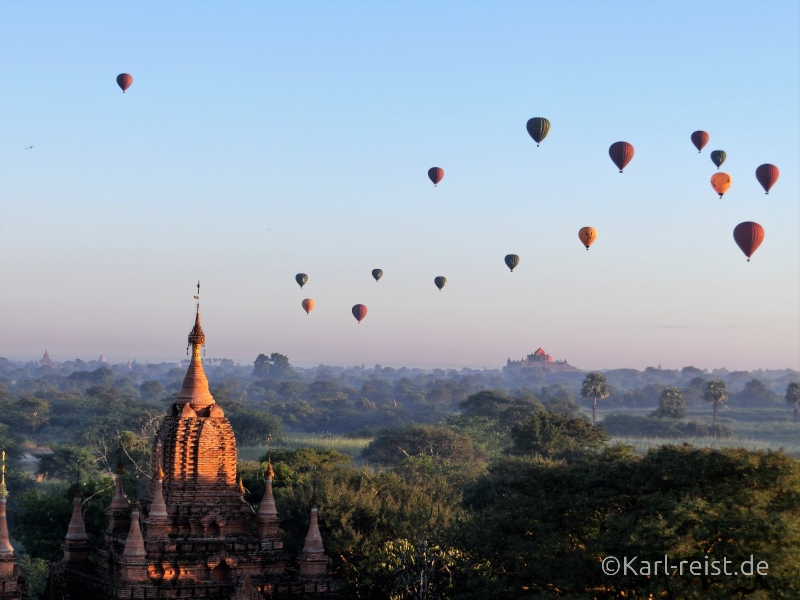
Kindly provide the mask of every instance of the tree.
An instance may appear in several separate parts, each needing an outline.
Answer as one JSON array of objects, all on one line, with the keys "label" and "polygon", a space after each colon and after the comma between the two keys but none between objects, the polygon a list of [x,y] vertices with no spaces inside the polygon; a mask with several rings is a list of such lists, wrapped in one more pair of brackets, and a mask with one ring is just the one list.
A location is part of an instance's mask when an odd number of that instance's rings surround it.
[{"label": "tree", "polygon": [[405,458],[420,455],[430,456],[440,460],[447,460],[460,463],[474,460],[478,453],[472,440],[465,435],[457,433],[449,428],[418,424],[410,425],[381,430],[372,442],[363,450],[362,455],[367,461],[392,466],[399,465]]},{"label": "tree", "polygon": [[139,389],[140,393],[145,400],[154,401],[160,399],[165,390],[164,386],[158,380],[149,380],[151,381],[146,381],[140,385]]},{"label": "tree", "polygon": [[583,382],[581,390],[581,396],[587,399],[591,398],[593,400],[592,413],[592,424],[596,423],[597,400],[607,398],[611,395],[611,390],[604,375],[599,372],[589,372]]},{"label": "tree", "polygon": [[229,420],[236,436],[237,443],[241,446],[263,446],[267,444],[269,435],[276,439],[283,435],[283,426],[280,418],[261,410],[242,410],[230,415]]},{"label": "tree", "polygon": [[277,353],[273,353],[268,357],[264,354],[259,354],[254,364],[253,376],[260,379],[287,379],[295,376],[296,372],[291,366],[287,356]]},{"label": "tree", "polygon": [[734,396],[734,400],[737,401],[739,406],[746,407],[774,407],[778,405],[780,401],[779,396],[771,390],[759,379],[752,379],[745,385],[743,390]]},{"label": "tree", "polygon": [[794,407],[794,421],[798,423],[798,414],[800,411],[800,382],[792,382],[788,384],[785,397],[787,404]]},{"label": "tree", "polygon": [[39,455],[37,474],[44,476],[73,482],[79,469],[83,479],[99,476],[97,458],[88,448],[65,445],[52,445],[50,454]]},{"label": "tree", "polygon": [[603,428],[589,423],[585,417],[572,417],[568,415],[549,412],[538,412],[513,428],[511,433],[513,445],[509,450],[510,454],[525,455],[538,455],[545,458],[571,458],[600,449],[609,438]]},{"label": "tree", "polygon": [[685,402],[682,391],[678,387],[672,386],[668,386],[662,392],[659,401],[659,408],[653,414],[653,416],[660,417],[678,419],[686,417]]},{"label": "tree", "polygon": [[[590,460],[557,462],[511,457],[492,464],[489,474],[466,488],[464,502],[475,514],[468,522],[454,524],[454,534],[462,536],[456,547],[470,549],[469,562],[454,581],[456,598],[504,599],[509,598],[711,598],[800,598],[800,572],[797,568],[800,543],[800,462],[780,452],[751,452],[741,449],[713,450],[683,446],[660,446],[640,458],[623,447],[612,447]],[[609,555],[643,567],[605,576],[600,562]],[[752,557],[769,565],[768,576],[749,576],[736,567]],[[653,563],[663,561],[666,554],[672,566],[685,559],[682,575],[675,569],[653,571]],[[727,574],[722,572],[724,557],[729,560]],[[715,572],[710,561],[717,559],[720,569]],[[691,571],[688,561],[698,561]]]},{"label": "tree", "polygon": [[715,379],[707,383],[704,394],[704,400],[712,404],[713,408],[713,424],[716,425],[717,421],[717,415],[719,406],[725,404],[729,398],[725,382],[720,379]]}]

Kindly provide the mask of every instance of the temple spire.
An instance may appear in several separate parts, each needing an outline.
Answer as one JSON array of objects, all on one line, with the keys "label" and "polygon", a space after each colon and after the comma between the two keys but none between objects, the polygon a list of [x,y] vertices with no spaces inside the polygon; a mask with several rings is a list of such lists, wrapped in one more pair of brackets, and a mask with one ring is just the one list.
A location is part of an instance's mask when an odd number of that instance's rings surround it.
[{"label": "temple spire", "polygon": [[73,513],[68,527],[68,531],[63,544],[64,558],[65,562],[82,562],[88,560],[90,551],[84,522],[81,511],[82,498],[80,488],[80,479],[78,471],[77,484],[77,490],[73,502]]},{"label": "temple spire", "polygon": [[126,541],[123,556],[130,558],[141,558],[146,556],[146,553],[139,520],[139,513],[138,506],[131,511],[131,522],[129,532]]},{"label": "temple spire", "polygon": [[268,435],[268,456],[267,467],[265,473],[265,491],[264,496],[260,505],[257,517],[259,536],[263,539],[278,537],[279,520],[278,516],[272,488],[274,476],[274,471],[271,462],[271,444],[272,438]]},{"label": "temple spire", "polygon": [[6,501],[9,495],[6,487],[5,478],[5,452],[3,449],[2,454],[2,474],[0,477],[0,555],[13,555],[14,550],[10,543],[6,517]]},{"label": "temple spire", "polygon": [[199,301],[200,285],[198,280],[197,288],[198,292],[194,297],[197,302],[195,323],[188,337],[187,351],[190,347],[192,352],[191,361],[176,403],[179,407],[188,403],[195,410],[205,407],[214,403],[214,399],[209,390],[208,381],[202,366],[201,347],[205,345],[205,335],[200,324],[200,305]]}]

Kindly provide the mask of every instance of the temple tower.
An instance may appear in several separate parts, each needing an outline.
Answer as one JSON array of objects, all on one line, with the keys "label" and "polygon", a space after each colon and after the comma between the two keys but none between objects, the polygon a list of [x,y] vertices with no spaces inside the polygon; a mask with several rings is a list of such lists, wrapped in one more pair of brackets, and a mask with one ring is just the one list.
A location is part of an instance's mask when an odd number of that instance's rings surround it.
[{"label": "temple tower", "polygon": [[15,600],[27,597],[24,581],[21,576],[19,567],[16,563],[16,556],[9,539],[6,512],[6,503],[9,496],[5,481],[5,451],[2,451],[2,474],[0,480],[0,600]]}]

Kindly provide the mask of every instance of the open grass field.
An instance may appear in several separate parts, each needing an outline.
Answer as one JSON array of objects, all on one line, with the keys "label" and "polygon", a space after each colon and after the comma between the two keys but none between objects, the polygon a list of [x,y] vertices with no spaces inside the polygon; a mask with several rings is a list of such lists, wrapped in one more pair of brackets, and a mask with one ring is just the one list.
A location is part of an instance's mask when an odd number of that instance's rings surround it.
[{"label": "open grass field", "polygon": [[[309,447],[321,450],[333,449],[349,455],[356,459],[363,449],[371,442],[373,438],[354,438],[325,434],[287,433],[282,438],[280,442],[273,444],[273,448],[287,448],[293,450],[302,447]],[[239,460],[257,460],[267,452],[267,446],[245,446],[239,448]]]},{"label": "open grass field", "polygon": [[[671,444],[690,444],[697,447],[720,448],[740,447],[750,450],[776,450],[783,449],[787,454],[800,457],[800,423],[794,423],[792,409],[780,408],[756,409],[726,408],[720,410],[718,422],[732,428],[734,435],[729,438],[701,437],[675,437],[665,438],[629,436],[615,436],[612,441],[634,446],[638,452],[644,453],[651,448]],[[687,409],[687,420],[692,420],[711,425],[712,415],[710,407]],[[653,409],[616,409],[599,412],[600,419],[612,413],[645,416],[651,413]]]}]

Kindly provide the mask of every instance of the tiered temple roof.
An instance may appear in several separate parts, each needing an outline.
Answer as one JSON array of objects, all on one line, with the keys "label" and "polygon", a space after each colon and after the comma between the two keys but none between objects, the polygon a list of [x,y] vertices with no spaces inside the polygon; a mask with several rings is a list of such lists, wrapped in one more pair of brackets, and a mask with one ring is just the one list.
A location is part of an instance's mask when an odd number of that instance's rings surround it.
[{"label": "tiered temple roof", "polygon": [[54,563],[44,598],[93,600],[125,598],[167,598],[182,597],[245,600],[331,599],[339,597],[337,584],[326,575],[327,561],[317,523],[317,507],[311,509],[309,532],[303,552],[296,563],[284,551],[280,534],[278,512],[272,490],[273,471],[270,463],[265,476],[265,495],[256,515],[244,499],[241,483],[236,481],[237,447],[232,427],[210,392],[200,353],[205,341],[198,305],[195,322],[188,339],[192,357],[179,397],[169,408],[154,439],[152,449],[152,473],[142,503],[131,510],[122,485],[124,469],[117,467],[114,498],[108,510],[109,524],[96,566],[89,561],[78,496],[64,547],[64,560]]}]

